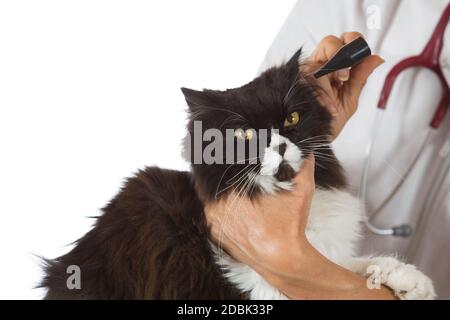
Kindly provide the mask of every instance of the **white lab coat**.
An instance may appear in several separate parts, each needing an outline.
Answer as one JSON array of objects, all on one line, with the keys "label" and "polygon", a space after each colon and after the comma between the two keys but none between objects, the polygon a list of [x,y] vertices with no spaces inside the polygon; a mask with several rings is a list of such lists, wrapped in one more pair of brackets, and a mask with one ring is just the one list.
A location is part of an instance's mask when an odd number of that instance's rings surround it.
[{"label": "white lab coat", "polygon": [[[438,0],[427,1],[419,0],[399,1],[391,0],[299,0],[293,9],[266,55],[260,71],[286,60],[298,47],[303,45],[306,57],[323,37],[329,34],[339,35],[346,31],[358,31],[364,34],[373,52],[381,55],[387,61],[373,73],[362,93],[357,112],[334,143],[337,155],[347,172],[352,190],[356,195],[359,189],[365,150],[377,109],[378,98],[387,73],[399,60],[421,53],[449,0]],[[372,221],[379,227],[389,227],[409,222],[415,229],[413,236],[407,239],[374,235],[368,232],[361,250],[363,254],[375,253],[388,254],[397,253],[406,260],[416,265],[433,279],[439,298],[450,299],[450,173],[448,169],[450,146],[450,112],[448,112],[439,130],[433,133],[431,139],[406,181],[389,204]],[[367,205],[369,212],[377,207],[403,175],[426,133],[441,96],[440,84],[432,73],[423,69],[410,69],[400,75],[393,90],[384,115],[372,158],[368,186]],[[448,83],[450,83],[450,28],[446,29],[440,61]],[[366,22],[373,11],[367,7],[376,5],[379,10],[380,29],[369,29]],[[434,185],[438,191],[434,199],[432,207],[424,208]]]}]

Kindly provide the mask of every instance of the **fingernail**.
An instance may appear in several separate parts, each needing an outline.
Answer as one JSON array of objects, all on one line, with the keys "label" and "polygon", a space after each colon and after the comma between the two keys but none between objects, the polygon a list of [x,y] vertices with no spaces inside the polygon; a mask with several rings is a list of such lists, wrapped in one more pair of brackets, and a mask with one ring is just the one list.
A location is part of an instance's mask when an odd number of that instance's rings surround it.
[{"label": "fingernail", "polygon": [[347,81],[349,78],[349,71],[348,69],[344,69],[342,70],[338,70],[337,73],[338,79],[343,82]]}]

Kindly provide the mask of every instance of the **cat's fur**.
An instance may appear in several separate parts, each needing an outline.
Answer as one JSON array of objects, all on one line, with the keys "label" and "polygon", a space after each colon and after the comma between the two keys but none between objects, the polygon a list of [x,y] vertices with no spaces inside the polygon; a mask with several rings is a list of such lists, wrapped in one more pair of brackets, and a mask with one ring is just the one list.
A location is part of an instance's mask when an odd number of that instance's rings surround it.
[{"label": "cat's fur", "polygon": [[[285,299],[284,295],[270,285],[248,266],[238,263],[210,243],[203,207],[205,202],[216,201],[234,191],[254,199],[268,193],[285,192],[291,188],[291,179],[299,169],[302,160],[312,152],[316,157],[315,179],[316,187],[307,228],[307,236],[312,245],[331,260],[361,275],[366,275],[368,266],[376,265],[379,269],[382,283],[392,288],[399,297],[405,299],[422,299],[435,297],[431,280],[411,266],[389,257],[355,258],[355,246],[360,234],[360,221],[363,208],[359,200],[347,193],[343,171],[328,144],[331,117],[318,102],[315,95],[318,90],[299,69],[300,50],[286,63],[268,70],[251,82],[241,87],[224,91],[182,89],[190,110],[188,130],[191,134],[186,140],[188,158],[192,158],[193,133],[194,121],[202,121],[203,130],[216,128],[225,134],[225,129],[268,129],[270,138],[264,149],[264,157],[258,159],[257,164],[240,163],[230,164],[192,164],[192,173],[160,169],[155,167],[147,168],[128,179],[121,191],[103,210],[93,229],[75,243],[75,247],[68,253],[53,260],[47,260],[42,286],[48,289],[46,299]],[[81,271],[81,289],[68,289],[66,282],[68,277],[67,268],[71,265],[78,265]],[[299,124],[289,129],[283,128],[283,121],[288,114],[295,111],[302,115]]]}]

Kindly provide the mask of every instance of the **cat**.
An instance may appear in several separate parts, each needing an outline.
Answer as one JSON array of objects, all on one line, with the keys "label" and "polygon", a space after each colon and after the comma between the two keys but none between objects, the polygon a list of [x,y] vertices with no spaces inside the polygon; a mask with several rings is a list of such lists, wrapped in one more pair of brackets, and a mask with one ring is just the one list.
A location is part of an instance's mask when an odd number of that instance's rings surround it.
[{"label": "cat", "polygon": [[[148,167],[128,179],[120,191],[103,209],[92,230],[82,237],[67,254],[52,260],[45,260],[45,275],[40,285],[48,290],[45,299],[288,299],[282,293],[268,283],[250,267],[236,261],[210,242],[208,229],[203,208],[205,203],[217,201],[234,191],[246,197],[254,198],[279,192],[288,192],[292,187],[292,179],[298,171],[303,160],[313,152],[315,156],[315,189],[306,232],[307,238],[316,249],[329,259],[351,271],[366,277],[370,275],[369,269],[376,266],[381,284],[386,285],[401,299],[433,299],[435,295],[431,280],[415,268],[392,257],[356,257],[356,245],[361,236],[361,219],[364,208],[361,202],[347,191],[345,175],[330,146],[331,116],[318,101],[317,94],[320,89],[302,69],[300,48],[287,62],[269,69],[244,86],[223,91],[182,89],[189,109],[188,134],[184,142],[185,156],[191,163],[191,171],[187,172]],[[202,156],[208,147],[208,141],[194,141],[196,123],[200,123],[203,130],[213,129],[225,136],[226,144],[211,152],[216,162],[195,161],[194,146],[198,147]],[[259,156],[251,158],[249,148],[245,148],[243,161],[238,161],[233,152],[232,161],[221,161],[224,154],[237,150],[239,143],[248,147],[255,132],[266,129],[266,143],[257,146]],[[67,286],[68,268],[74,265],[80,267],[81,287],[73,289]],[[225,135],[230,128],[235,135]]]}]

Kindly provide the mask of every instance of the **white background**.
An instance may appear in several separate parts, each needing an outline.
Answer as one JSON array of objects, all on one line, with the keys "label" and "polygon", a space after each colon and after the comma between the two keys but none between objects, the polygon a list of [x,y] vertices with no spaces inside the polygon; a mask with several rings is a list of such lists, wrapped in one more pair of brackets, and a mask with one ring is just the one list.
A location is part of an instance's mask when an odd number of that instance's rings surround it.
[{"label": "white background", "polygon": [[223,89],[241,85],[254,77],[266,51],[295,1],[228,0],[224,1],[92,1],[25,1],[0,1],[0,216],[0,299],[41,298],[42,291],[32,289],[42,276],[34,254],[55,258],[67,251],[67,245],[89,230],[92,220],[85,217],[99,215],[99,210],[118,190],[124,178],[146,165],[155,165],[186,170],[187,166],[180,156],[180,141],[184,133],[186,106],[179,87]]}]

